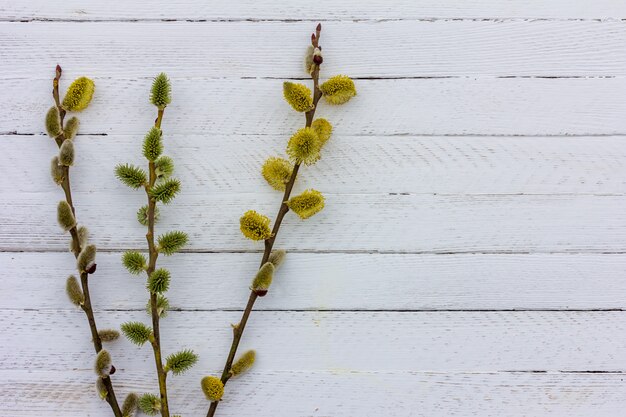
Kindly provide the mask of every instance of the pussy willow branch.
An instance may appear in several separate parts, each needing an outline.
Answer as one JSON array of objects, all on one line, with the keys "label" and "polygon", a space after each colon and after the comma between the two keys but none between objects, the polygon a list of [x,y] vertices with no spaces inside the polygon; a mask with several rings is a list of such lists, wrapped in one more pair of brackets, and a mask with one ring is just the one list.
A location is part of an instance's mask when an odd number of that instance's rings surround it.
[{"label": "pussy willow branch", "polygon": [[[161,404],[161,413],[162,417],[169,417],[169,411],[166,380],[167,374],[164,370],[162,359],[159,327],[160,319],[157,304],[157,294],[150,292],[150,302],[153,332],[150,342],[153,349],[159,385]],[[146,235],[149,251],[149,261],[147,271],[148,278],[155,270],[158,256],[158,251],[154,242],[154,230],[155,220],[156,200],[150,196],[150,190],[154,185],[157,179],[154,161],[149,161],[149,183],[145,188],[148,199],[148,231]],[[157,117],[155,121],[155,127],[160,129],[164,111],[163,109],[159,109]]]},{"label": "pussy willow branch", "polygon": [[[96,353],[102,351],[102,342],[99,335],[94,315],[90,297],[88,282],[88,273],[81,271],[80,278],[84,301],[81,307],[87,318],[91,332],[93,345]],[[107,391],[106,400],[109,404],[113,412],[116,417],[122,417],[122,413],[119,407],[115,394],[111,378],[108,376],[101,379]],[[56,75],[53,81],[53,96],[60,115],[60,121],[62,127],[66,113],[60,104],[59,91],[59,83],[62,73],[61,67],[57,64],[56,71]],[[70,181],[70,166],[63,166],[63,170],[64,178],[61,186],[65,194],[66,200],[75,216],[75,209],[72,200],[72,195]],[[82,251],[76,225],[69,230],[72,240],[72,251],[76,259]],[[63,132],[54,139],[59,148],[66,139]]]},{"label": "pussy willow branch", "polygon": [[[265,248],[259,268],[263,266],[268,260],[279,232],[282,221],[289,210],[288,203],[300,167],[300,163],[295,163],[289,181],[286,186],[283,198],[277,215],[274,224],[271,237],[264,241]],[[258,296],[255,291],[251,291],[248,301],[239,323],[233,327],[233,339],[229,353],[221,377],[221,381],[225,386],[230,378],[230,371],[241,339],[247,322]],[[316,64],[314,69],[311,75],[314,83],[313,98],[313,108],[309,111],[305,113],[305,127],[310,127],[313,121],[318,102],[322,96],[322,92],[319,88],[319,64]],[[312,46],[318,48],[321,30],[321,24],[317,25],[315,36],[312,36]],[[210,404],[207,417],[213,417],[219,404],[219,401],[215,401]]]}]

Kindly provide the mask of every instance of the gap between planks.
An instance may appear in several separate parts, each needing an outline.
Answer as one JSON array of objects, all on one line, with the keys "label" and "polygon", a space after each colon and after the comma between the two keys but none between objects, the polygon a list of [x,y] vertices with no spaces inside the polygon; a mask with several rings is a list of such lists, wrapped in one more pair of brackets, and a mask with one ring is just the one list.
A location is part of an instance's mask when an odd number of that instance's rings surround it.
[{"label": "gap between planks", "polygon": [[333,22],[338,23],[372,23],[405,22],[489,22],[497,23],[502,22],[596,22],[600,23],[607,22],[625,22],[626,18],[616,17],[594,18],[551,18],[529,17],[434,17],[412,18],[364,18],[342,19],[338,18],[308,19],[303,18],[295,19],[266,18],[262,19],[250,18],[226,18],[204,19],[182,18],[111,18],[89,19],[53,18],[36,17],[23,19],[0,17],[0,24],[5,23],[127,23],[246,23],[274,23],[293,24],[310,22],[315,23]]},{"label": "gap between planks", "polygon": [[[359,309],[323,308],[300,308],[302,309],[288,308],[283,309],[277,308],[264,308],[258,305],[253,311],[271,312],[316,313],[398,313],[406,314],[423,313],[491,313],[514,312],[537,312],[541,313],[546,312],[564,312],[568,313],[573,312],[626,312],[625,308],[577,308],[573,309],[563,308],[516,308],[484,309],[478,308],[474,309],[462,308],[457,309],[449,308],[396,309]],[[243,312],[244,310],[240,308],[188,308],[172,307],[167,311],[182,312]],[[0,307],[0,311],[57,312],[70,312],[74,309],[43,308],[8,308]],[[94,312],[143,312],[146,308],[95,308]]]}]

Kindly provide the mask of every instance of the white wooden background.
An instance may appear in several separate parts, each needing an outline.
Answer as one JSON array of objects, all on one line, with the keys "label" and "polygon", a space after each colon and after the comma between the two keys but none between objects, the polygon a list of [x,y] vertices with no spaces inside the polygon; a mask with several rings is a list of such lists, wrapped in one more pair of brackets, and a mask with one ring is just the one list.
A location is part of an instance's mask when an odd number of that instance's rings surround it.
[{"label": "white wooden background", "polygon": [[[269,295],[258,303],[242,346],[259,350],[258,365],[251,374],[229,383],[219,416],[425,416],[623,416],[626,405],[626,4],[623,0],[350,0],[284,1],[180,0],[158,1],[0,0],[0,275],[0,416],[109,416],[109,408],[94,397],[91,348],[85,317],[66,302],[63,286],[74,262],[55,220],[55,207],[62,194],[48,179],[48,163],[57,146],[43,134],[42,115],[51,104],[50,81],[57,63],[63,65],[65,86],[77,75],[93,76],[98,88],[92,105],[83,115],[73,184],[79,220],[88,226],[101,250],[91,286],[101,328],[132,319],[145,319],[145,286],[119,265],[122,250],[144,247],[143,229],[133,218],[144,197],[119,185],[112,175],[115,163],[140,160],[140,143],[155,114],[147,99],[151,77],[164,70],[173,80],[173,102],[164,119],[167,152],[174,157],[185,188],[173,205],[162,211],[161,231],[174,226],[189,232],[192,241],[186,253],[162,261],[175,275],[170,296],[174,310],[163,323],[165,349],[189,347],[200,353],[200,364],[188,375],[170,378],[172,410],[187,417],[204,415],[207,405],[197,384],[202,375],[220,370],[230,341],[229,323],[238,319],[262,247],[240,237],[237,218],[250,207],[274,215],[280,196],[264,184],[258,170],[266,156],[282,150],[289,136],[304,121],[281,100],[281,80],[303,77],[301,54],[317,21],[323,22],[324,76],[345,73],[355,77],[359,95],[346,106],[320,109],[337,128],[321,163],[303,170],[296,188],[316,187],[327,195],[327,209],[307,222],[288,217],[276,245],[291,252]],[[157,390],[150,351],[121,340],[109,346],[119,370],[114,379],[119,394]]]}]

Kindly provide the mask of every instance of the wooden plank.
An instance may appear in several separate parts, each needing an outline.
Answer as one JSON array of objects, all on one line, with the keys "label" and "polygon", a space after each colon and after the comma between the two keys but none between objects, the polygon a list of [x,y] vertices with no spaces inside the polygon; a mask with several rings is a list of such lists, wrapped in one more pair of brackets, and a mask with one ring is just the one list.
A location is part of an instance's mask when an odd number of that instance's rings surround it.
[{"label": "wooden plank", "polygon": [[[620,416],[626,404],[626,386],[623,382],[624,374],[552,373],[473,373],[453,372],[445,373],[423,372],[348,372],[340,369],[326,372],[314,371],[252,372],[230,382],[219,410],[221,416],[322,416],[351,417],[355,416],[378,417],[382,415],[402,417],[447,417],[452,415],[489,417],[560,416],[578,417],[601,416]],[[18,417],[67,417],[102,416],[109,412],[108,405],[97,399],[93,386],[93,372],[73,369],[64,372],[50,371],[0,371],[0,414]],[[196,369],[187,374],[167,379],[173,411],[188,416],[201,415],[206,412],[207,404],[200,391],[198,381],[207,371]],[[115,385],[121,401],[128,392],[157,392],[153,373],[137,372],[132,367],[115,376]]]},{"label": "wooden plank", "polygon": [[[476,252],[498,253],[503,252],[623,252],[626,248],[626,196],[552,195],[493,195],[463,196],[445,195],[331,194],[322,189],[326,198],[326,208],[309,221],[303,221],[292,214],[286,216],[277,244],[278,248],[302,251],[431,252],[439,253]],[[185,189],[174,203],[162,209],[157,233],[175,228],[185,230],[190,236],[189,251],[259,251],[263,243],[246,240],[239,231],[239,218],[246,210],[253,209],[273,217],[280,201],[279,193],[227,194],[206,195]],[[56,222],[56,204],[62,195],[60,191],[45,193],[4,193],[0,202],[0,250],[68,250],[68,236],[62,234]],[[116,194],[102,193],[74,193],[79,222],[89,226],[94,238],[93,242],[103,249],[145,248],[145,228],[137,222],[135,213],[145,202],[145,193],[128,190]],[[296,192],[304,188],[300,183]]]},{"label": "wooden plank", "polygon": [[[558,79],[482,79],[357,80],[358,96],[343,106],[329,106],[323,103],[319,108],[318,117],[325,117],[335,126],[335,137],[353,135],[595,135],[626,134],[626,102],[623,98],[626,91],[626,78]],[[173,102],[167,109],[163,125],[166,134],[201,134],[208,144],[215,143],[214,136],[234,134],[280,135],[276,143],[284,143],[293,132],[303,126],[303,117],[291,109],[282,97],[282,80],[218,80],[204,79],[173,79]],[[80,115],[83,133],[134,134],[140,140],[154,120],[155,108],[148,103],[151,79],[96,79],[97,90],[92,105]],[[0,114],[0,132],[40,133],[44,131],[43,118],[52,101],[50,94],[51,66],[47,64],[34,70],[38,75],[21,70],[40,80],[0,80],[0,87],[12,101],[10,108]],[[84,74],[67,65],[66,86],[73,78]],[[153,76],[159,70],[147,68],[141,77]],[[95,66],[84,71],[89,75]]]},{"label": "wooden plank", "polygon": [[516,0],[510,1],[492,0],[468,1],[456,0],[422,0],[418,6],[412,0],[372,1],[345,0],[339,4],[330,0],[318,0],[314,4],[305,0],[299,0],[279,3],[266,0],[232,2],[225,0],[213,0],[209,6],[201,0],[153,1],[134,1],[112,0],[104,4],[93,2],[86,3],[79,0],[67,0],[60,4],[54,4],[44,0],[34,0],[17,4],[8,0],[1,0],[0,5],[0,20],[66,20],[89,21],[124,20],[277,20],[358,20],[458,18],[485,18],[582,19],[623,18],[626,14],[626,6],[620,0],[588,0],[572,2],[567,0],[553,0],[549,2],[538,0]]},{"label": "wooden plank", "polygon": [[[506,255],[465,254],[461,255],[315,254],[291,253],[279,271],[269,294],[255,305],[255,309],[264,310],[288,309],[305,310],[440,310],[463,309],[474,310],[521,309],[626,309],[626,255],[566,254]],[[190,253],[159,260],[173,273],[174,281],[168,294],[173,309],[186,311],[230,309],[242,309],[260,258],[259,253]],[[0,253],[0,263],[3,269],[3,289],[0,293],[0,306],[4,309],[63,309],[71,306],[65,295],[64,277],[73,272],[74,263],[70,253]],[[144,308],[146,295],[142,278],[131,276],[121,265],[121,252],[99,254],[97,272],[90,281],[92,297],[97,308],[119,310]]]},{"label": "wooden plank", "polygon": [[[505,76],[626,76],[626,26],[620,21],[452,21],[434,21],[335,22],[324,26],[324,76],[343,73],[358,77]],[[168,24],[153,22],[88,22],[78,25],[72,22],[41,22],[30,24],[4,22],[0,27],[0,39],[4,39],[0,72],[3,78],[33,79],[33,73],[48,74],[50,65],[59,62],[68,68],[97,77],[146,77],[161,70],[174,77],[305,77],[303,54],[314,26],[313,22],[209,22],[201,23],[179,22]],[[49,33],[62,33],[73,42],[60,45],[57,38]]]},{"label": "wooden plank", "polygon": [[[322,160],[312,169],[308,169],[300,182],[305,185],[340,193],[378,193],[507,194],[523,193],[558,194],[584,193],[603,194],[626,194],[626,137],[475,137],[345,136],[338,133],[326,146]],[[208,194],[225,193],[251,193],[269,189],[260,172],[264,159],[271,155],[284,155],[286,138],[264,135],[203,136],[199,135],[165,135],[166,153],[175,158],[177,174],[189,189]],[[96,193],[107,191],[122,194],[125,187],[112,177],[112,170],[122,154],[134,163],[143,164],[137,136],[111,135],[107,137],[81,136],[75,141],[78,159],[72,171],[72,187],[78,191]],[[47,136],[27,137],[14,135],[0,137],[4,152],[0,157],[1,164],[0,189],[26,193],[51,191],[53,187],[49,177],[48,160],[57,152],[55,143]]]},{"label": "wooden plank", "polygon": [[[240,346],[242,350],[254,348],[258,353],[258,371],[285,371],[340,370],[344,372],[365,371],[527,371],[531,370],[570,371],[626,371],[626,311],[599,312],[337,312],[257,311],[252,315]],[[38,311],[0,310],[0,330],[11,337],[0,339],[0,368],[4,370],[44,369],[65,372],[71,369],[91,369],[94,355],[84,314],[79,309]],[[241,316],[240,312],[201,311],[187,312],[172,311],[161,323],[162,343],[165,354],[184,348],[192,348],[200,354],[197,370],[219,369],[230,344],[232,333],[229,323],[235,323]],[[115,365],[123,369],[152,372],[154,365],[150,346],[139,347],[121,339],[108,345]],[[116,311],[98,315],[100,327],[117,326],[128,320],[140,320],[148,323],[149,317],[145,311]],[[206,294],[209,304],[213,294]]]}]

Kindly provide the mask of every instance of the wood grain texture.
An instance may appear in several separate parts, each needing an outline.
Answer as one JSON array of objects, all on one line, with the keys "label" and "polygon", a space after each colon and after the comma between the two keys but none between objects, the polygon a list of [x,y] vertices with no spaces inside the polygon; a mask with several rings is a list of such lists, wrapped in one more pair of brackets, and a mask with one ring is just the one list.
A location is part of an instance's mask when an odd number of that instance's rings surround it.
[{"label": "wood grain texture", "polygon": [[[220,415],[230,417],[269,415],[304,417],[323,416],[346,417],[360,416],[377,417],[384,415],[398,417],[438,417],[461,416],[498,417],[554,416],[587,417],[592,416],[619,417],[626,406],[626,388],[623,374],[555,373],[427,372],[384,372],[308,371],[273,371],[248,373],[245,378],[230,381],[227,393],[220,406]],[[43,371],[28,373],[22,371],[0,371],[0,413],[17,417],[40,417],[44,412],[47,417],[93,417],[107,415],[107,406],[96,398],[92,372],[88,370],[73,370],[69,372]],[[174,411],[186,416],[203,415],[207,405],[200,391],[198,380],[208,372],[196,370],[180,377],[171,378],[168,382],[173,393],[171,403]],[[114,381],[120,392],[156,392],[156,384],[151,373],[138,373],[131,369],[123,369]]]},{"label": "wood grain texture", "polygon": [[[304,46],[316,21],[324,22],[324,78],[342,72],[356,78],[358,96],[342,108],[322,106],[317,113],[333,122],[335,134],[318,166],[304,170],[296,191],[317,187],[327,196],[327,209],[306,223],[288,215],[277,246],[291,251],[268,296],[259,302],[241,348],[256,348],[260,358],[252,373],[230,383],[219,413],[223,416],[375,416],[620,417],[626,407],[626,214],[626,23],[626,2],[615,0],[533,0],[317,1],[152,1],[66,2],[0,0],[0,89],[7,105],[0,117],[0,334],[0,415],[10,417],[101,417],[110,412],[94,395],[93,353],[83,313],[69,308],[62,284],[74,265],[54,215],[61,194],[48,179],[48,163],[56,148],[42,133],[54,64],[63,65],[65,86],[78,75],[96,78],[95,101],[81,116],[83,136],[77,139],[78,160],[72,176],[79,221],[88,225],[99,249],[97,273],[89,279],[101,329],[133,318],[147,322],[144,279],[131,276],[120,266],[120,249],[145,247],[145,230],[133,219],[145,196],[118,185],[112,170],[116,162],[140,162],[140,142],[155,114],[147,99],[151,77],[164,70],[172,77],[174,98],[164,120],[167,153],[175,158],[184,189],[172,206],[163,208],[159,232],[179,228],[191,233],[188,251],[159,262],[172,271],[171,312],[163,323],[165,351],[191,347],[200,354],[200,362],[189,374],[169,379],[175,413],[203,415],[207,405],[198,387],[201,376],[219,371],[232,334],[228,324],[238,319],[262,248],[240,237],[237,218],[250,207],[273,216],[281,196],[268,189],[257,172],[264,158],[282,151],[288,138],[303,122],[282,99],[281,81],[306,77],[301,64]],[[156,391],[151,352],[120,340],[108,346],[115,360],[118,393]]]},{"label": "wood grain texture", "polygon": [[391,3],[384,0],[345,0],[339,3],[331,0],[318,0],[314,3],[304,0],[281,2],[267,0],[245,1],[212,0],[210,4],[200,0],[170,0],[134,1],[112,0],[106,3],[67,0],[59,4],[43,0],[31,0],[25,3],[16,4],[8,0],[1,0],[0,5],[0,20],[76,20],[80,21],[123,20],[284,20],[360,20],[462,18],[502,18],[585,19],[618,18],[626,16],[626,5],[618,0],[585,0],[581,1],[553,0],[548,2],[541,0],[484,0],[474,1],[452,0],[422,0],[418,3],[410,0],[396,0]]},{"label": "wood grain texture", "polygon": [[[255,305],[256,310],[417,310],[467,309],[471,310],[526,309],[626,309],[626,255],[564,254],[487,255],[477,254],[449,255],[418,255],[289,253],[286,263],[280,269],[269,294]],[[173,310],[240,310],[248,293],[248,286],[258,266],[259,253],[189,253],[163,259],[162,263],[172,272],[174,279],[168,294]],[[64,277],[72,273],[72,259],[70,253],[0,253],[0,264],[3,268],[3,290],[0,294],[0,309],[62,309],[70,307],[65,294]],[[121,264],[121,253],[99,253],[97,273],[90,280],[94,303],[98,309],[135,310],[145,308],[143,279],[130,275]]]},{"label": "wood grain texture", "polygon": [[[329,106],[323,103],[316,114],[329,120],[335,128],[335,137],[350,135],[548,135],[601,135],[626,134],[626,102],[623,98],[626,91],[626,78],[536,79],[458,79],[356,80],[359,95],[343,106]],[[282,97],[282,80],[217,80],[204,79],[173,79],[173,102],[167,109],[163,125],[166,134],[203,135],[210,144],[213,137],[234,134],[277,135],[277,143],[284,143],[303,122],[302,116],[291,109]],[[96,91],[92,105],[80,115],[83,133],[100,134],[135,134],[138,142],[154,119],[153,109],[147,104],[152,76],[158,74],[159,68],[144,70],[141,79],[96,79]],[[39,80],[0,80],[0,88],[13,98],[11,107],[0,115],[0,132],[40,133],[44,131],[43,118],[52,101],[49,94],[52,65],[48,64],[36,69]],[[68,67],[65,88],[74,77],[94,73],[90,68],[83,72]]]},{"label": "wood grain texture", "polygon": [[[335,22],[324,26],[324,67],[322,77],[342,73],[355,77],[509,76],[626,76],[626,23],[619,21],[452,21]],[[65,67],[97,77],[144,77],[151,72],[164,71],[173,77],[307,77],[303,63],[303,53],[313,27],[312,22],[207,22],[201,23],[179,22],[166,23],[152,22],[108,22],[75,24],[71,22],[38,22],[29,24],[4,22],[0,27],[0,38],[4,40],[0,72],[3,78],[33,78],[24,68],[44,70],[53,63],[62,62]],[[51,32],[62,33],[70,42],[61,46]],[[263,39],[263,48],[259,46],[255,39]]]},{"label": "wood grain texture", "polygon": [[[309,221],[302,221],[293,214],[287,215],[276,247],[289,250],[308,251],[426,252],[446,253],[453,252],[596,252],[623,252],[626,248],[626,196],[552,195],[481,195],[477,196],[369,194],[333,194],[322,188],[326,198],[326,208]],[[195,251],[258,251],[263,247],[261,243],[246,240],[239,231],[239,217],[250,208],[274,217],[281,196],[274,192],[263,193],[202,195],[200,190],[190,191],[184,190],[173,205],[161,209],[161,220],[157,226],[158,233],[180,228],[190,234],[188,249]],[[56,223],[56,203],[61,197],[59,192],[4,194],[0,206],[0,250],[67,250],[69,242]],[[145,248],[145,230],[136,220],[136,210],[145,203],[145,194],[130,189],[119,193],[74,193],[79,223],[87,225],[92,232],[93,242],[103,249]],[[104,172],[103,181],[110,180]],[[303,188],[300,183],[297,192]]]},{"label": "wood grain texture", "polygon": [[[626,194],[626,136],[590,137],[493,137],[353,136],[336,134],[325,148],[323,158],[311,169],[307,169],[297,183],[304,187],[313,187],[338,193],[529,194]],[[187,192],[212,194],[252,193],[271,190],[260,173],[263,160],[272,155],[284,155],[287,137],[270,135],[165,135],[166,153],[175,159],[177,177],[182,178]],[[75,190],[89,193],[112,192],[122,195],[126,194],[126,187],[112,177],[113,167],[122,160],[144,165],[138,143],[142,137],[138,135],[110,135],[106,136],[82,136],[75,140],[78,158],[72,171],[72,185]],[[0,156],[0,190],[25,193],[46,192],[53,190],[47,167],[57,145],[47,136],[13,136],[0,136],[3,152]]]},{"label": "wood grain texture", "polygon": [[[241,343],[241,352],[254,348],[259,354],[254,368],[259,371],[283,371],[340,370],[344,372],[363,371],[549,371],[626,371],[626,312],[335,312],[257,311],[250,317],[250,324]],[[91,369],[94,356],[84,315],[80,310],[49,310],[43,311],[1,310],[0,330],[13,337],[0,339],[0,369],[7,370],[41,369],[65,372],[69,369]],[[167,355],[183,348],[192,348],[201,355],[195,371],[219,369],[230,344],[231,325],[239,319],[241,312],[204,311],[184,312],[171,311],[161,324],[163,335],[162,346]],[[122,338],[107,346],[117,366],[135,371],[153,372],[154,365],[149,346],[139,347]],[[101,328],[116,327],[128,320],[149,321],[146,311],[97,313]]]}]

